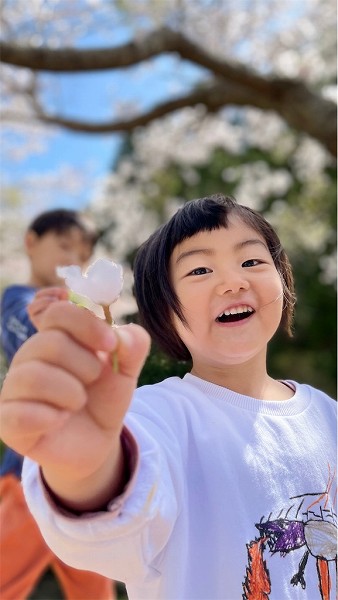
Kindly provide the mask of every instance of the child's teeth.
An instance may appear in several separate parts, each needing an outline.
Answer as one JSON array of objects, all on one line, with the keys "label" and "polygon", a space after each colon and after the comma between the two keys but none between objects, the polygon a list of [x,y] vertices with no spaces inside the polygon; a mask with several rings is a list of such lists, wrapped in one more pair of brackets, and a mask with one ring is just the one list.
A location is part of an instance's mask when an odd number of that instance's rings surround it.
[{"label": "child's teeth", "polygon": [[228,310],[226,310],[218,316],[220,317],[224,315],[225,316],[233,315],[248,312],[253,312],[253,310],[250,306],[242,305],[244,306],[235,307]]}]

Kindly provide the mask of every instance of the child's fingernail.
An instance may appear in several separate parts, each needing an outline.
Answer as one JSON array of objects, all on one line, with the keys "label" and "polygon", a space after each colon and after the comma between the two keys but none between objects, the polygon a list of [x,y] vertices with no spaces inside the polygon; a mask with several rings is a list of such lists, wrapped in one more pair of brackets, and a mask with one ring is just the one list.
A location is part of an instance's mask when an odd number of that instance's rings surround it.
[{"label": "child's fingernail", "polygon": [[133,344],[133,336],[131,332],[127,330],[125,326],[121,327],[122,326],[116,326],[112,327],[108,327],[105,336],[104,340],[105,344],[105,348],[104,349],[108,351],[112,351],[116,350],[120,342],[124,345],[131,347]]},{"label": "child's fingernail", "polygon": [[118,337],[114,329],[112,328],[107,328],[107,331],[105,332],[104,341],[105,349],[109,351],[115,350],[118,344]]},{"label": "child's fingernail", "polygon": [[124,327],[115,327],[115,332],[117,335],[118,341],[121,341],[123,345],[131,346],[133,343],[133,336],[132,336],[130,331],[129,331]]}]

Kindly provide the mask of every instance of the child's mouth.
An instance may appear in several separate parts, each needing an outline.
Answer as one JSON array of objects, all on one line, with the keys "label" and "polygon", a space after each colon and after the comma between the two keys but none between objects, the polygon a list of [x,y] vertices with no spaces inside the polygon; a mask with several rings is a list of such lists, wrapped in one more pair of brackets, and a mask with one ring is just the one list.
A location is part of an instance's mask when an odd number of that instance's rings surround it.
[{"label": "child's mouth", "polygon": [[251,316],[254,312],[254,308],[247,306],[243,306],[245,307],[240,307],[227,310],[222,313],[216,318],[216,322],[225,323],[229,323],[244,320]]}]

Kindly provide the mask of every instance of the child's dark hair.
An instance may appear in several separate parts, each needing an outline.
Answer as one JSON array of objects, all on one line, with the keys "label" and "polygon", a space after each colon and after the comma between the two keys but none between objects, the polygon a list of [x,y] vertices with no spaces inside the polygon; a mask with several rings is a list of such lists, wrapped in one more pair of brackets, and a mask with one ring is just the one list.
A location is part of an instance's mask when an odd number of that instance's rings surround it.
[{"label": "child's dark hair", "polygon": [[98,232],[94,223],[85,214],[69,209],[56,209],[41,213],[32,221],[28,227],[28,231],[34,231],[39,238],[50,231],[53,231],[60,235],[65,233],[74,227],[78,228],[82,232],[84,241],[88,243],[93,247],[96,243],[98,239]]},{"label": "child's dark hair", "polygon": [[291,330],[295,300],[293,275],[289,260],[274,229],[258,212],[240,204],[232,197],[219,194],[187,202],[166,224],[159,228],[139,249],[134,262],[135,294],[141,322],[148,331],[155,343],[170,356],[180,360],[187,360],[191,358],[190,353],[177,334],[173,325],[172,314],[176,314],[182,322],[185,322],[181,306],[173,288],[170,276],[169,264],[172,253],[177,244],[201,231],[209,231],[227,226],[230,214],[236,215],[263,237],[267,245],[282,281],[284,301],[281,325],[291,337]]}]

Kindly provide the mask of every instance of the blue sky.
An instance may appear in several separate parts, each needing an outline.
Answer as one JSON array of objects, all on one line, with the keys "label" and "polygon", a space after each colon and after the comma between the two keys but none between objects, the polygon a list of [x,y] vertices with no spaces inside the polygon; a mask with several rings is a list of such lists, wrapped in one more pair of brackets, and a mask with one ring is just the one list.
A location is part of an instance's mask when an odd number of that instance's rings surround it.
[{"label": "blue sky", "polygon": [[[134,104],[138,102],[138,111],[146,110],[158,102],[167,98],[169,94],[182,93],[188,84],[197,80],[200,70],[187,64],[177,72],[177,63],[174,57],[169,56],[157,58],[137,67],[123,70],[98,72],[92,73],[47,75],[49,86],[45,97],[49,110],[54,110],[69,118],[97,121],[105,120],[112,117],[115,101]],[[86,175],[86,182],[83,189],[60,193],[55,189],[43,200],[39,200],[39,211],[58,206],[66,206],[70,208],[84,208],[92,199],[98,179],[108,173],[114,163],[122,138],[120,134],[90,134],[76,133],[55,127],[51,136],[42,152],[33,152],[21,160],[14,160],[3,153],[1,167],[3,184],[15,185],[28,190],[27,178],[38,179],[41,175],[41,181],[67,165],[78,169]],[[12,139],[16,139],[16,144],[20,146],[21,140],[12,132]],[[41,208],[41,202],[46,204]]]}]

